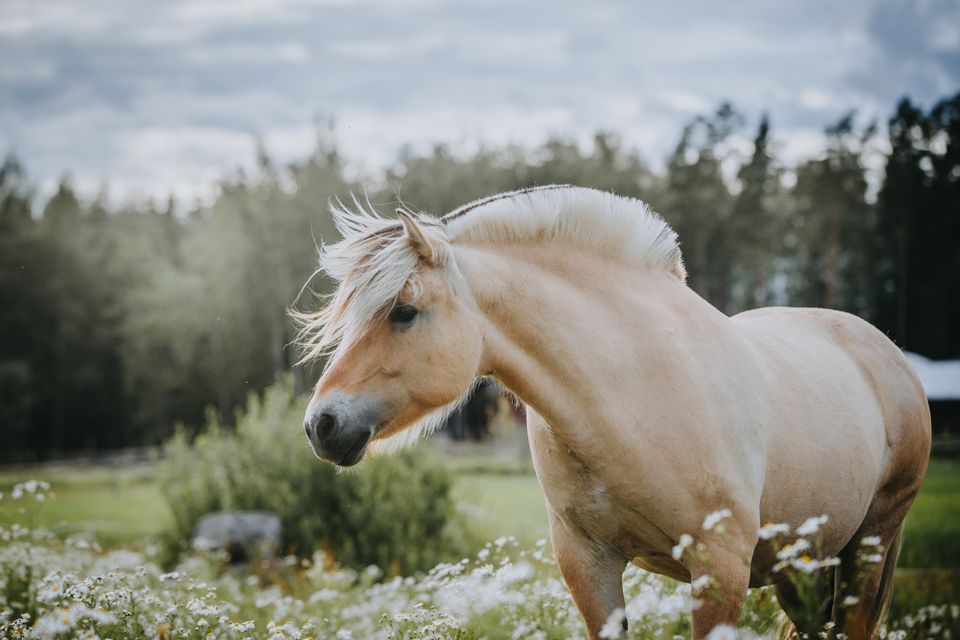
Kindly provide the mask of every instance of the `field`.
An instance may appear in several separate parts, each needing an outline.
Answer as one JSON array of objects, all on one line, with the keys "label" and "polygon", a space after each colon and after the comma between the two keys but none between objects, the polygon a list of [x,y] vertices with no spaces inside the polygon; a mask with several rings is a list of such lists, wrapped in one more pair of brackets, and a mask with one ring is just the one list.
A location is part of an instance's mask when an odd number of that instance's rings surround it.
[{"label": "field", "polygon": [[[55,467],[0,471],[0,491],[8,491],[15,483],[29,478],[49,481],[56,495],[38,514],[36,523],[63,535],[81,532],[92,534],[104,545],[128,543],[160,533],[169,522],[170,515],[149,466],[113,470],[105,467]],[[515,536],[522,546],[530,546],[539,539],[547,537],[546,508],[536,479],[531,473],[506,470],[486,472],[472,465],[457,474],[456,496],[469,526],[484,540],[506,535]],[[910,512],[900,566],[915,569],[960,568],[960,458],[932,459],[921,493]],[[0,500],[0,525],[18,521],[19,513],[14,503]]]},{"label": "field", "polygon": [[[81,575],[114,567],[109,577],[87,585],[91,604],[123,589],[141,589],[162,604],[152,613],[141,612],[138,627],[116,627],[116,636],[207,638],[206,634],[194,635],[190,625],[200,625],[215,637],[234,638],[256,637],[285,638],[329,637],[369,637],[452,638],[501,637],[489,630],[502,627],[523,637],[564,638],[579,636],[579,621],[542,540],[547,534],[545,505],[535,478],[529,471],[489,468],[459,461],[455,494],[465,525],[478,539],[500,540],[459,563],[441,566],[419,581],[376,583],[372,575],[333,571],[310,563],[287,569],[276,567],[250,580],[217,569],[217,558],[197,558],[180,567],[174,583],[167,583],[140,541],[161,534],[172,518],[149,465],[119,469],[62,466],[0,471],[0,490],[8,496],[0,502],[0,526],[17,523],[50,529],[61,537],[79,533],[94,538],[108,550],[100,554],[74,542],[30,541],[22,535],[0,543],[0,580],[6,560],[7,586],[21,554],[40,564],[32,570],[52,569],[66,590],[72,572]],[[935,637],[929,629],[955,628],[960,610],[927,606],[960,601],[957,579],[960,557],[960,459],[935,459],[909,519],[892,619],[910,621],[925,630],[906,637]],[[666,637],[687,632],[684,608],[690,597],[689,588],[631,569],[626,578],[631,638]],[[50,482],[55,495],[25,512],[8,497],[13,484],[29,478]],[[751,628],[768,632],[776,610],[760,591],[751,602]],[[46,605],[36,596],[36,616],[73,615],[54,600]],[[133,624],[119,603],[112,603],[110,624]],[[76,628],[93,630],[92,613],[75,610]],[[328,624],[329,635],[311,626],[318,617]],[[457,598],[473,603],[458,611]],[[375,599],[365,610],[356,603]],[[294,620],[280,633],[286,619]]]}]

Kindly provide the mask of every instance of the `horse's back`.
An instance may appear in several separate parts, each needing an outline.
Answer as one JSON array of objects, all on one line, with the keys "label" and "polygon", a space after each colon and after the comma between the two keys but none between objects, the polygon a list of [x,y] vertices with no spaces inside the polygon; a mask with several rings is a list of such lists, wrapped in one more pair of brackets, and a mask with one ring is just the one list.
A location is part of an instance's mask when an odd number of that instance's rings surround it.
[{"label": "horse's back", "polygon": [[882,413],[887,444],[891,446],[903,439],[921,445],[930,438],[929,410],[920,380],[902,352],[890,339],[868,322],[850,313],[820,308],[797,308],[771,307],[744,312],[733,318],[741,325],[760,328],[795,344],[800,333],[808,337],[812,348],[835,351],[846,356],[858,369],[863,382],[868,386]]}]

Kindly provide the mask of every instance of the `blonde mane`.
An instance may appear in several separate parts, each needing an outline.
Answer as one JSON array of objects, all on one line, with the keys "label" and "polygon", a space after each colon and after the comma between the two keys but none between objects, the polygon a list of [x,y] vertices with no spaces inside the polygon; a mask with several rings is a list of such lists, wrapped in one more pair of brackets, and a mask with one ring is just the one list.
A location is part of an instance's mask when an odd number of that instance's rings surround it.
[{"label": "blonde mane", "polygon": [[471,202],[441,218],[452,241],[467,244],[503,244],[533,241],[565,241],[596,252],[601,255],[645,268],[675,271],[681,278],[685,277],[676,234],[662,218],[641,201],[598,190],[567,185],[551,185],[505,193]]}]

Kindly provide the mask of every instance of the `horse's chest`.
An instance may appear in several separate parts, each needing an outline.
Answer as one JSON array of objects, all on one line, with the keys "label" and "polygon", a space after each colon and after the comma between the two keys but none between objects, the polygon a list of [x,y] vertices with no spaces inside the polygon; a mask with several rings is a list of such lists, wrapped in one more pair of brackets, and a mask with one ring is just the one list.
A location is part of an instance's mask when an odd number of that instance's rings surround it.
[{"label": "horse's chest", "polygon": [[641,509],[613,483],[607,481],[601,470],[596,469],[570,449],[554,440],[539,450],[534,449],[534,460],[538,476],[548,504],[554,516],[562,520],[570,530],[587,540],[615,548],[628,557],[659,551],[664,545],[669,551],[669,542],[657,528],[643,516]]},{"label": "horse's chest", "polygon": [[[555,514],[574,530],[588,538],[608,538],[614,527],[615,498],[604,484],[591,476],[589,468],[577,461],[568,469],[554,469],[554,480],[543,483],[545,495]],[[559,471],[564,477],[564,482],[556,482],[555,477]]]}]

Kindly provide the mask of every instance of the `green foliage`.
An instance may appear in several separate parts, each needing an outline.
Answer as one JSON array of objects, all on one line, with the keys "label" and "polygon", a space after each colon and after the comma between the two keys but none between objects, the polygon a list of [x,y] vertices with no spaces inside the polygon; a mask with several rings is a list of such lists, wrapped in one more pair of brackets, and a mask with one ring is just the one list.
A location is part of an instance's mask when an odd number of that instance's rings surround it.
[{"label": "green foliage", "polygon": [[960,93],[937,103],[926,114],[904,97],[888,123],[890,150],[886,160],[885,178],[879,194],[877,234],[878,243],[876,319],[902,346],[934,358],[947,358],[960,356],[960,296],[956,295],[960,288],[960,217],[957,205],[960,197]]},{"label": "green foliage", "polygon": [[[690,286],[720,309],[726,310],[728,306],[730,274],[733,255],[724,233],[726,222],[731,216],[734,202],[723,176],[722,167],[725,160],[733,159],[725,142],[742,125],[742,117],[728,104],[723,104],[711,116],[695,118],[684,128],[673,153],[669,158],[663,201],[653,203],[678,234],[681,241]],[[764,220],[753,221],[759,228]]]},{"label": "green foliage", "polygon": [[127,445],[123,428],[124,404],[115,391],[122,386],[120,356],[114,343],[121,321],[118,306],[121,293],[103,259],[106,255],[100,219],[95,219],[80,205],[68,183],[62,183],[45,208],[44,218],[38,222],[29,216],[29,192],[13,161],[8,160],[0,170],[0,326],[0,419],[10,436],[5,443],[5,450],[24,448],[33,450],[98,447],[110,442],[117,446]]},{"label": "green foliage", "polygon": [[394,574],[426,569],[455,552],[460,547],[454,520],[455,505],[451,495],[452,475],[425,451],[366,461],[353,472],[340,472],[333,465],[317,460],[306,442],[300,426],[304,401],[295,396],[287,379],[267,389],[262,398],[251,394],[246,410],[237,412],[235,430],[226,430],[212,411],[207,426],[191,445],[185,432],[179,432],[168,445],[169,456],[161,472],[162,488],[174,517],[172,540],[182,548],[190,542],[197,520],[208,512],[225,509],[273,511],[282,518],[287,550],[305,555],[322,548],[343,566],[361,567],[375,564]]}]

